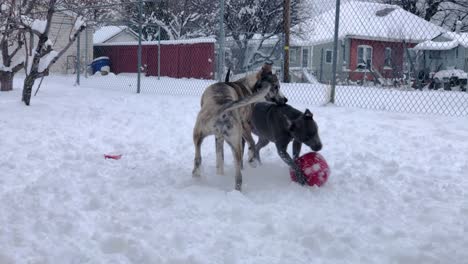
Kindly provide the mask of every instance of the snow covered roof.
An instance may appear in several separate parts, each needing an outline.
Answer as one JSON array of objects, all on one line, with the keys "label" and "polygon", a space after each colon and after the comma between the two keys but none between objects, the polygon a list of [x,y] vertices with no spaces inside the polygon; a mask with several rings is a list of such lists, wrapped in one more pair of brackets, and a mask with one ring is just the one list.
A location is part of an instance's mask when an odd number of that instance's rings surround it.
[{"label": "snow covered roof", "polygon": [[123,31],[128,31],[132,34],[136,35],[136,33],[132,31],[132,30],[125,26],[104,26],[97,30],[96,31],[93,36],[93,40],[94,44],[98,44],[103,43],[117,35]]},{"label": "snow covered roof", "polygon": [[[194,38],[192,39],[168,40],[161,40],[161,45],[187,44],[206,43],[215,43],[217,39],[213,38]],[[134,41],[130,42],[122,42],[102,43],[98,43],[97,46],[127,46],[138,45],[138,41]],[[142,41],[142,45],[158,45],[158,41]]]},{"label": "snow covered roof", "polygon": [[[398,41],[405,40],[408,42],[419,42],[432,39],[446,30],[429,22],[395,5],[365,2],[352,0],[341,5],[340,10],[339,33],[339,40],[348,37],[367,39],[389,41]],[[335,10],[334,8],[309,20],[305,23],[300,25],[297,29],[302,32],[301,37],[294,37],[293,41],[296,45],[319,44],[333,41],[335,22]]]},{"label": "snow covered roof", "polygon": [[434,40],[434,39],[423,42],[415,46],[414,49],[423,50],[449,50],[459,46],[464,46],[462,47],[468,48],[468,33],[463,33],[447,32],[442,34],[439,36],[443,38],[446,40]]}]

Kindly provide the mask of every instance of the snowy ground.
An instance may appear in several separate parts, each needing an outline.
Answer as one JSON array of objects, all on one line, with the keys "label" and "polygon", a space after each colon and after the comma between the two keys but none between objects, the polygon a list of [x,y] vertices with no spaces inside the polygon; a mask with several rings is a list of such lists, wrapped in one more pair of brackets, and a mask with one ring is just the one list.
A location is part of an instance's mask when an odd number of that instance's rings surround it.
[{"label": "snowy ground", "polygon": [[[333,170],[329,180],[323,188],[301,187],[289,180],[287,167],[278,158],[271,144],[263,152],[264,166],[256,169],[248,168],[244,171],[244,188],[242,194],[233,190],[234,183],[231,156],[226,152],[227,171],[225,176],[215,176],[214,138],[208,138],[202,148],[204,177],[199,182],[191,179],[193,152],[191,132],[199,105],[199,96],[172,96],[132,93],[91,88],[84,85],[74,88],[72,79],[49,77],[28,108],[20,103],[20,89],[0,95],[0,263],[204,263],[430,263],[468,263],[468,161],[468,119],[395,113],[335,107],[310,107],[319,125],[324,148],[322,153]],[[104,160],[103,153],[123,153],[122,160]],[[164,84],[161,89],[189,84],[189,80]],[[306,105],[294,104],[298,109],[305,109]]]}]

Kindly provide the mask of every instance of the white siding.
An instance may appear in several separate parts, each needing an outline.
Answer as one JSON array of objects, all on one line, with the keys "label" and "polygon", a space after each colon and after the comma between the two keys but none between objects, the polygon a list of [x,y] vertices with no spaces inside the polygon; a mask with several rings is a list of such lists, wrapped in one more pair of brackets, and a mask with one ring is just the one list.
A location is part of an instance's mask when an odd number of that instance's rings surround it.
[{"label": "white siding", "polygon": [[131,42],[138,41],[138,37],[131,33],[125,30],[115,36],[104,42],[105,43],[109,43],[126,42]]},{"label": "white siding", "polygon": [[[74,23],[74,18],[66,14],[58,13],[54,15],[50,33],[49,36],[50,40],[54,43],[54,47],[56,50],[60,50],[68,44],[69,40],[69,36]],[[92,61],[93,55],[93,32],[92,28],[88,28],[80,33],[80,56],[82,64],[86,66],[86,62]],[[73,67],[72,63],[67,63],[67,56],[69,62],[74,61],[77,55],[77,43],[75,42],[50,69],[50,73],[67,73],[67,68]],[[68,69],[68,74],[74,71],[73,69]],[[87,49],[87,60],[86,57],[86,47]],[[86,34],[87,36],[87,45],[86,42]]]}]

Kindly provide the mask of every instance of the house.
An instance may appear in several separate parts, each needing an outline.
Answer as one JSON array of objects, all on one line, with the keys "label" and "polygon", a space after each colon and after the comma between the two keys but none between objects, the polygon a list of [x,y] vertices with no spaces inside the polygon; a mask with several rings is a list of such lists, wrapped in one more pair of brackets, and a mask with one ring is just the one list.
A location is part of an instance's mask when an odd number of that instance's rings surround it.
[{"label": "house", "polygon": [[138,41],[138,34],[126,26],[105,26],[100,28],[94,33],[93,38],[93,43],[96,44],[113,43]]},{"label": "house", "polygon": [[[419,43],[433,38],[445,31],[444,29],[426,21],[421,18],[394,5],[356,1],[350,1],[341,5],[338,39],[338,63],[337,74],[339,79],[358,81],[365,79],[372,80],[382,80],[392,78],[401,78],[404,71],[409,69],[408,59],[411,55],[410,49]],[[320,82],[328,83],[333,77],[332,71],[333,46],[335,22],[335,8],[319,15],[294,28],[300,33],[292,39],[290,53],[290,66],[308,69],[314,73]]]},{"label": "house", "polygon": [[[76,19],[77,15],[74,13],[67,11],[62,11],[54,14],[52,18],[52,22],[50,30],[49,37],[54,44],[54,49],[60,50],[68,44],[69,40],[69,35]],[[62,74],[75,72],[76,66],[76,60],[78,47],[78,43],[74,43],[59,59],[56,63],[51,66],[50,71],[52,73],[62,73]],[[91,27],[87,27],[79,36],[80,40],[79,46],[80,52],[80,59],[83,65],[82,69],[84,69],[87,62],[91,61],[93,57],[93,49],[92,45],[93,41],[93,30]]]},{"label": "house", "polygon": [[468,33],[450,32],[445,32],[430,40],[421,43],[415,46],[414,49],[422,53],[420,57],[420,70],[423,70],[427,72],[437,72],[441,70],[459,69],[468,72]]}]

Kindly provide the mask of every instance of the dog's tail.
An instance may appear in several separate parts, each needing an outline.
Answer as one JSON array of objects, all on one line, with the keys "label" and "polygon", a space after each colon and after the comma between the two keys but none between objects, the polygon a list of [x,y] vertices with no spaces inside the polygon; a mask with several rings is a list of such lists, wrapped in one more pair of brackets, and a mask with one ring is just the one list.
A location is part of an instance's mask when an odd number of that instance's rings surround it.
[{"label": "dog's tail", "polygon": [[220,113],[233,110],[236,109],[252,104],[259,102],[265,99],[266,94],[269,92],[269,88],[263,88],[265,89],[261,89],[255,93],[254,93],[239,100],[227,103],[221,108]]},{"label": "dog's tail", "polygon": [[225,77],[225,81],[226,83],[229,82],[230,70],[230,69],[229,67],[227,73]]}]

